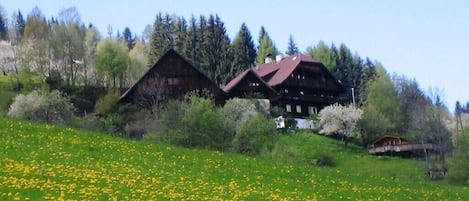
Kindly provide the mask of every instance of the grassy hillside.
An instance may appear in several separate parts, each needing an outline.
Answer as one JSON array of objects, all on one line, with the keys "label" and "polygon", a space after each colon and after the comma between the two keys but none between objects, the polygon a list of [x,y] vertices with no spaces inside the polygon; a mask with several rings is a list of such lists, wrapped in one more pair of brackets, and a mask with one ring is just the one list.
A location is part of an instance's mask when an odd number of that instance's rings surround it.
[{"label": "grassy hillside", "polygon": [[376,158],[366,155],[365,150],[353,146],[346,148],[339,142],[316,135],[302,134],[280,137],[280,143],[287,154],[289,148],[307,155],[319,149],[331,152],[337,164],[333,167],[317,167],[292,163],[279,163],[236,155],[209,151],[186,149],[126,140],[96,133],[80,131],[73,129],[0,118],[0,200],[79,200],[469,200],[469,192],[467,188],[451,186],[443,181],[435,182],[427,181],[417,162],[408,160],[384,157]]}]

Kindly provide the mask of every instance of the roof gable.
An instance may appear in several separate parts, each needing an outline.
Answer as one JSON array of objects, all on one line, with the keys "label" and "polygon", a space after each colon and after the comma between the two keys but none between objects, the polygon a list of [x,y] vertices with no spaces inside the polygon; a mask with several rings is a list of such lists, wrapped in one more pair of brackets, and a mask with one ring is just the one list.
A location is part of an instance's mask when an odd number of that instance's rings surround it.
[{"label": "roof gable", "polygon": [[[211,87],[218,92],[223,92],[221,88],[202,71],[193,65],[187,60],[173,49],[169,49],[168,51],[164,53],[161,57],[141,78],[130,88],[120,97],[120,101],[129,101],[137,89],[139,85],[144,85],[144,82],[154,76],[167,77],[188,76],[186,75],[182,75],[181,72],[176,69],[170,69],[174,66],[178,65],[184,68],[192,74],[197,74],[197,79],[202,82],[207,83],[203,86],[211,85]],[[183,93],[179,91],[175,93]]]},{"label": "roof gable", "polygon": [[268,85],[272,87],[281,84],[298,68],[303,64],[308,65],[313,65],[320,68],[326,75],[328,77],[333,80],[333,84],[342,90],[344,90],[343,86],[334,77],[324,66],[321,62],[319,62],[308,56],[303,54],[295,54],[285,58],[278,62],[273,61],[268,63],[257,66],[254,71],[256,73],[266,81]]},{"label": "roof gable", "polygon": [[270,87],[268,83],[267,83],[252,69],[248,69],[243,72],[230,81],[224,88],[223,86],[223,90],[227,93],[231,92],[234,89],[244,80],[250,78],[254,78],[256,82],[260,84],[262,88],[263,87],[268,88],[270,91],[276,94],[278,93],[274,90],[274,89]]}]

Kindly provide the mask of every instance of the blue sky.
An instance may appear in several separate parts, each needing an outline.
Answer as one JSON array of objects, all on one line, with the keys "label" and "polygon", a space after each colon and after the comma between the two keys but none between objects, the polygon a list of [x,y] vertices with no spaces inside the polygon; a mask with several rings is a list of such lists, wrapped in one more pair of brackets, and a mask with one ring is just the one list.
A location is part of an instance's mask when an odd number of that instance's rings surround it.
[{"label": "blue sky", "polygon": [[354,1],[338,0],[312,1],[245,0],[227,1],[205,0],[190,1],[186,0],[174,1],[146,0],[112,0],[8,0],[0,3],[8,13],[9,18],[14,11],[20,9],[25,17],[36,5],[47,18],[58,16],[61,9],[75,6],[79,12],[84,23],[93,23],[105,36],[108,24],[113,27],[114,33],[127,27],[140,36],[146,24],[152,24],[157,13],[162,12],[186,17],[216,14],[224,21],[229,35],[233,39],[242,23],[246,22],[256,42],[261,25],[263,25],[280,50],[285,52],[289,35],[292,34],[301,51],[321,40],[338,45],[343,42],[353,51],[363,57],[367,56],[382,63],[390,74],[395,73],[416,79],[422,89],[427,92],[430,87],[436,87],[444,92],[444,101],[452,112],[457,99],[464,103],[469,101],[469,70],[469,1],[462,0],[444,1],[422,0],[358,0]]}]

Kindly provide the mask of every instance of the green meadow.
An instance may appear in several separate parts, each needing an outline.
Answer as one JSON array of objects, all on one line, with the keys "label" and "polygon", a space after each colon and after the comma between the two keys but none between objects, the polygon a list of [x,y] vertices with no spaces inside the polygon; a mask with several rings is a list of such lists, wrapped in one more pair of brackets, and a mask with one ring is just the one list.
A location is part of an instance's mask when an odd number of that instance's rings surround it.
[{"label": "green meadow", "polygon": [[[195,150],[145,142],[128,140],[103,134],[50,125],[0,118],[0,200],[451,200],[469,200],[469,188],[451,185],[444,180],[431,181],[426,178],[422,161],[387,157],[375,157],[367,155],[366,150],[352,145],[344,147],[342,143],[325,137],[309,133],[283,134],[278,136],[277,149],[285,152],[285,159],[271,160],[205,150]],[[336,165],[329,167],[317,167],[306,161],[289,160],[288,153],[300,153],[307,156],[319,151],[330,153]]]}]

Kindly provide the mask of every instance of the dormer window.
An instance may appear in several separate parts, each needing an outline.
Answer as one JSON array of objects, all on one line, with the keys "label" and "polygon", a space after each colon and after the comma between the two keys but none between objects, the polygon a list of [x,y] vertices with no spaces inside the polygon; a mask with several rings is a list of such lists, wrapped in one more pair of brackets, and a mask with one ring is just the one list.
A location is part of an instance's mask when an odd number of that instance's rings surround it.
[{"label": "dormer window", "polygon": [[284,89],[284,93],[289,93],[288,89]]},{"label": "dormer window", "polygon": [[300,91],[300,95],[304,95],[304,92],[302,91]]}]

